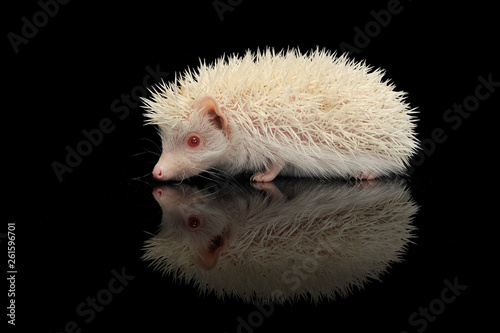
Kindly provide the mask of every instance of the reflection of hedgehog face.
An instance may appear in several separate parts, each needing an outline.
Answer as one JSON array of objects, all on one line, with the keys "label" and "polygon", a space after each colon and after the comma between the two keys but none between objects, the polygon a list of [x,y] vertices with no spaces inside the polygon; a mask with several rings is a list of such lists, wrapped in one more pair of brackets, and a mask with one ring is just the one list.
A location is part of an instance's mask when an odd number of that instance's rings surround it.
[{"label": "reflection of hedgehog face", "polygon": [[151,261],[157,269],[198,286],[202,292],[212,291],[219,297],[236,296],[248,301],[267,301],[277,296],[284,300],[293,300],[303,296],[315,301],[323,299],[333,299],[338,295],[345,297],[354,289],[361,289],[367,281],[380,279],[391,263],[399,262],[412,236],[412,216],[418,211],[403,182],[378,182],[357,184],[339,183],[328,183],[294,179],[288,183],[284,180],[283,192],[271,183],[262,188],[265,192],[247,191],[242,188],[236,193],[210,193],[183,185],[158,188],[153,192],[163,211],[163,218],[160,232],[147,241],[143,258]]},{"label": "reflection of hedgehog face", "polygon": [[[162,224],[162,229],[166,229],[169,233],[174,233],[177,239],[183,239],[182,243],[187,246],[192,253],[196,256],[198,264],[205,269],[212,269],[215,265],[221,252],[226,248],[228,241],[227,237],[229,232],[224,216],[223,210],[219,209],[216,203],[210,202],[202,193],[187,186],[161,186],[155,188],[153,192],[154,197],[161,206],[164,216]],[[209,210],[206,205],[210,206]]]}]

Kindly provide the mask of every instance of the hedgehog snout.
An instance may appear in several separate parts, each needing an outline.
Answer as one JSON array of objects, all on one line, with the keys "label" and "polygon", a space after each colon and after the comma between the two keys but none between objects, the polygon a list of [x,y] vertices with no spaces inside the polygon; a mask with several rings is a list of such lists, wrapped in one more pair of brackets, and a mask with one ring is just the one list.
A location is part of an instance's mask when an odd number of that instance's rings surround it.
[{"label": "hedgehog snout", "polygon": [[194,165],[193,161],[190,161],[188,157],[182,154],[178,153],[165,153],[161,155],[159,160],[155,166],[152,173],[154,178],[158,180],[166,181],[171,180],[181,180],[187,178],[196,174],[200,172]]},{"label": "hedgehog snout", "polygon": [[182,175],[182,169],[177,168],[176,165],[178,163],[173,163],[165,164],[167,163],[162,163],[161,158],[160,160],[156,165],[154,168],[152,173],[154,178],[158,180],[165,181],[178,179],[183,178],[179,176]]},{"label": "hedgehog snout", "polygon": [[165,172],[163,168],[161,166],[157,165],[156,165],[153,170],[153,177],[158,180],[164,180],[165,176]]},{"label": "hedgehog snout", "polygon": [[178,173],[182,166],[181,166],[179,162],[175,157],[170,154],[165,154],[165,153],[161,155],[159,160],[155,166],[152,173],[154,178],[158,180],[166,181],[167,180],[174,179]]}]

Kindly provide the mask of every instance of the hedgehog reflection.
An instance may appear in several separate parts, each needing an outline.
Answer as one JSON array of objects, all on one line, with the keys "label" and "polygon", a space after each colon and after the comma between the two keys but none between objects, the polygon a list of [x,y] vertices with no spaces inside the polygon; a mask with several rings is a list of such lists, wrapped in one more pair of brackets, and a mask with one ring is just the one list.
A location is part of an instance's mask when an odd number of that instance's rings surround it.
[{"label": "hedgehog reflection", "polygon": [[254,185],[261,186],[261,190],[254,189],[223,191],[200,190],[186,185],[161,186],[154,189],[153,194],[164,212],[160,232],[146,242],[144,260],[150,260],[156,268],[186,282],[194,282],[202,292],[213,292],[219,297],[235,296],[247,301],[266,301],[278,295],[284,300],[293,300],[303,297],[316,302],[322,299],[333,299],[338,295],[346,297],[353,288],[361,289],[369,279],[378,279],[391,263],[399,262],[412,236],[411,220],[417,209],[402,181],[359,183],[326,183],[309,180],[300,181],[294,180],[293,184],[278,183],[283,192],[271,183]]}]

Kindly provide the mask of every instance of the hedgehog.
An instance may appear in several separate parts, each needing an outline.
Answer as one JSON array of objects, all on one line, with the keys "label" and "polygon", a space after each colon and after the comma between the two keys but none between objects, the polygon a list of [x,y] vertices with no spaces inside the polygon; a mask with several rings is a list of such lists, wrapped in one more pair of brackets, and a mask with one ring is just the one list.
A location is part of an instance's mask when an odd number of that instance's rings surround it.
[{"label": "hedgehog", "polygon": [[250,174],[253,182],[270,182],[278,175],[297,177],[369,179],[392,175],[404,175],[410,159],[418,147],[415,131],[416,111],[405,100],[407,93],[395,90],[394,83],[383,79],[385,72],[348,58],[346,54],[339,56],[325,49],[317,49],[302,54],[297,48],[276,52],[272,47],[261,51],[247,51],[242,57],[237,54],[219,57],[212,65],[201,60],[197,70],[188,69],[169,83],[162,82],[150,89],[151,97],[144,99],[146,124],[157,125],[162,143],[162,153],[152,172],[155,179],[164,181],[185,179],[203,172],[219,171],[227,175]]},{"label": "hedgehog", "polygon": [[198,181],[196,187],[186,184],[165,184],[155,187],[152,193],[163,211],[159,232],[145,242],[143,259],[158,270],[174,279],[197,287],[202,294],[213,292],[219,298],[231,297],[240,298],[247,302],[272,300],[276,295],[287,302],[301,298],[317,302],[324,299],[333,300],[338,296],[347,297],[353,289],[362,289],[368,281],[379,280],[391,265],[402,261],[409,245],[415,237],[412,221],[418,209],[405,182],[400,179],[383,181],[377,180],[362,182],[323,181],[316,179],[280,179],[270,183],[256,183],[243,187],[246,182],[223,184],[212,183],[201,190]]}]

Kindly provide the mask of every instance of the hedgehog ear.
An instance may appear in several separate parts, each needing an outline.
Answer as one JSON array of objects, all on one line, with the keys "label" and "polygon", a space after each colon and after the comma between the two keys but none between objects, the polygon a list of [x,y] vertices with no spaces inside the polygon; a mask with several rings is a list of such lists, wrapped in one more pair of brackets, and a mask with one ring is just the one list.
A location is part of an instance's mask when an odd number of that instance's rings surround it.
[{"label": "hedgehog ear", "polygon": [[213,243],[210,249],[206,249],[204,248],[200,249],[197,257],[198,265],[202,268],[206,270],[211,270],[216,266],[219,257],[222,251],[224,251],[227,246],[228,240],[226,234],[222,234],[220,239],[220,244],[214,245]]},{"label": "hedgehog ear", "polygon": [[214,98],[210,96],[207,96],[200,99],[198,103],[197,110],[201,110],[202,114],[208,114],[209,118],[216,127],[220,129],[226,129],[228,125],[227,118],[220,110],[218,104]]}]

